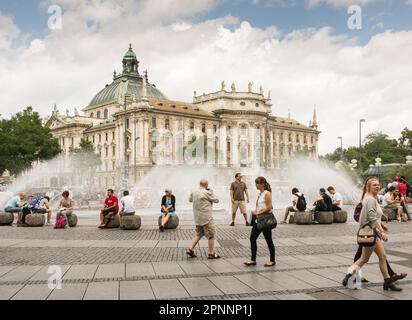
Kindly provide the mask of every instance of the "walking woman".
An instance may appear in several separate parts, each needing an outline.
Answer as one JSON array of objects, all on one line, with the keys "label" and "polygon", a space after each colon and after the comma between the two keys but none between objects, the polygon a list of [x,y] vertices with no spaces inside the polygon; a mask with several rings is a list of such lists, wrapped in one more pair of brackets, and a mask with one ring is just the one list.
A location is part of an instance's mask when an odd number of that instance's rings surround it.
[{"label": "walking woman", "polygon": [[362,199],[362,209],[359,221],[360,227],[367,225],[369,223],[376,231],[378,236],[377,237],[374,246],[370,247],[363,246],[362,251],[362,256],[348,269],[348,273],[342,281],[343,286],[347,286],[349,279],[357,273],[368,261],[373,252],[375,252],[379,259],[379,266],[384,279],[383,289],[386,290],[401,291],[402,289],[394,285],[395,279],[389,276],[387,264],[387,258],[383,243],[389,240],[385,232],[386,228],[382,227],[381,220],[383,213],[381,208],[378,203],[377,198],[379,192],[380,186],[378,179],[374,178],[368,178],[364,185]]},{"label": "walking woman", "polygon": [[251,260],[243,263],[247,266],[256,266],[257,244],[257,240],[261,232],[262,232],[264,236],[269,249],[270,255],[270,261],[263,266],[267,267],[271,267],[275,266],[275,249],[274,244],[272,238],[272,231],[273,230],[269,229],[262,231],[258,231],[256,220],[257,216],[273,211],[272,203],[272,199],[271,188],[269,184],[264,177],[258,177],[255,181],[256,187],[260,192],[257,201],[256,206],[256,210],[252,212],[252,229],[250,237],[251,247]]}]

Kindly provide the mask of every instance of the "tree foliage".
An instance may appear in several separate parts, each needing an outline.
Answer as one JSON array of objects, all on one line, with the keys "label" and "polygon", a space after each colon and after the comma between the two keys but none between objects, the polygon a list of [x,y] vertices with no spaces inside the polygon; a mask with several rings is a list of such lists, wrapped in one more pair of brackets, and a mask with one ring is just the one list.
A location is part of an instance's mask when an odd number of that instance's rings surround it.
[{"label": "tree foliage", "polygon": [[[398,140],[390,138],[388,135],[381,132],[375,132],[368,135],[364,140],[362,148],[356,147],[351,147],[343,150],[343,160],[346,162],[350,162],[353,158],[358,161],[358,166],[357,170],[363,171],[367,169],[369,165],[374,164],[376,158],[381,158],[383,164],[396,163],[405,163],[406,156],[412,153],[411,147],[412,139],[412,131],[406,128],[402,132],[401,136]],[[333,162],[338,162],[341,158],[341,149],[339,148],[332,153],[325,156],[325,158]]]},{"label": "tree foliage", "polygon": [[53,137],[49,129],[43,126],[39,113],[33,111],[32,106],[27,108],[11,117],[11,119],[0,119],[0,174],[6,169],[13,174],[18,174],[32,166],[33,162],[51,159],[60,153],[60,147],[57,139]]}]

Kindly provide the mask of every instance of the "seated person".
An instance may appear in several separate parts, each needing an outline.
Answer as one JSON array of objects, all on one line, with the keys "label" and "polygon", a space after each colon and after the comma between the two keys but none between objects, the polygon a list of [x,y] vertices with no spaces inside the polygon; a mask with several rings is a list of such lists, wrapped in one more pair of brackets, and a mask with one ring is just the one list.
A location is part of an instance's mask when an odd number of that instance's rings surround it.
[{"label": "seated person", "polygon": [[331,211],[338,211],[342,210],[341,207],[343,203],[343,199],[340,193],[336,191],[334,187],[332,186],[331,186],[327,188],[328,192],[333,196],[331,198],[332,202]]},{"label": "seated person", "polygon": [[23,193],[18,193],[18,194],[11,198],[6,204],[4,208],[4,211],[10,213],[20,213],[22,210],[22,206],[26,198],[25,194]]},{"label": "seated person", "polygon": [[166,223],[169,221],[170,217],[174,217],[176,215],[175,208],[175,197],[172,193],[172,189],[165,189],[165,194],[162,198],[161,207],[161,214],[160,214],[162,217],[161,221],[161,225],[159,226],[159,230],[163,233]]},{"label": "seated person", "polygon": [[[402,211],[400,217],[401,217],[401,221],[406,222],[404,221],[408,221],[409,217],[405,198],[402,194],[401,190],[399,189],[395,189],[394,192],[393,197],[394,195],[395,204],[402,207]],[[399,222],[399,218],[398,216],[398,220]]]},{"label": "seated person", "polygon": [[[386,209],[391,210],[395,212],[397,216],[397,219],[400,223],[401,219],[401,216],[403,212],[403,209],[401,204],[395,200],[395,197],[394,193],[397,187],[391,186],[388,190],[383,199],[382,204],[383,208]],[[388,221],[388,218],[385,214],[385,216]]]},{"label": "seated person", "polygon": [[292,204],[293,205],[285,209],[285,214],[284,219],[285,220],[280,223],[288,223],[288,217],[290,212],[294,213],[299,211],[297,207],[297,204],[299,199],[302,195],[297,188],[293,188],[292,191],[292,200],[291,198]]},{"label": "seated person", "polygon": [[110,220],[114,218],[114,216],[118,214],[119,210],[118,198],[114,195],[114,193],[113,189],[108,189],[107,192],[107,196],[105,200],[105,204],[103,209],[101,210],[100,215],[100,220],[101,224],[97,227],[101,228],[105,228],[110,221]]},{"label": "seated person", "polygon": [[62,198],[60,201],[58,205],[58,211],[56,215],[56,220],[62,215],[64,215],[66,219],[67,222],[65,228],[69,228],[70,227],[68,223],[68,218],[73,212],[75,203],[74,203],[73,199],[70,198],[70,194],[67,190],[62,193]]},{"label": "seated person", "polygon": [[313,211],[314,215],[313,218],[315,222],[316,220],[316,216],[317,212],[321,212],[330,211],[332,210],[332,201],[331,197],[327,194],[325,189],[321,188],[319,192],[319,198],[315,201],[313,205],[314,207]]},{"label": "seated person", "polygon": [[134,198],[130,195],[129,196],[129,191],[125,190],[123,193],[123,197],[120,199],[121,209],[120,214],[120,218],[122,218],[122,216],[133,215],[135,214]]},{"label": "seated person", "polygon": [[32,196],[27,203],[23,206],[22,211],[22,216],[20,221],[17,226],[27,226],[25,219],[28,214],[46,214],[47,212],[47,222],[49,226],[50,224],[50,220],[52,212],[52,211],[49,204],[50,198],[47,196]]}]

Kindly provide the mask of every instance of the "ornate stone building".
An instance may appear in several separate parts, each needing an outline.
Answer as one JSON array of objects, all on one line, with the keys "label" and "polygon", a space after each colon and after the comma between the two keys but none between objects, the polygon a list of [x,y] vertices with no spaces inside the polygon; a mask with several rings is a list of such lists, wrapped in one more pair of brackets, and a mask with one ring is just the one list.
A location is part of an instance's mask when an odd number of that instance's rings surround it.
[{"label": "ornate stone building", "polygon": [[83,110],[84,115],[80,115],[76,109],[74,115],[60,114],[56,106],[46,124],[59,141],[64,155],[68,155],[70,148],[77,148],[82,138],[92,142],[96,152],[101,156],[102,164],[96,175],[96,183],[100,185],[120,187],[124,176],[128,176],[128,181],[135,182],[155,165],[181,165],[185,163],[199,164],[217,167],[230,167],[234,168],[259,166],[272,169],[281,169],[289,159],[299,152],[313,159],[318,158],[318,138],[319,134],[315,110],[309,126],[304,125],[290,118],[283,118],[273,115],[270,93],[265,97],[262,87],[258,92],[254,92],[250,83],[247,92],[238,92],[234,83],[228,89],[223,81],[220,90],[213,93],[198,95],[194,92],[193,103],[188,103],[169,100],[155,85],[149,82],[147,72],[139,73],[139,62],[130,46],[122,61],[123,69],[121,74],[114,73],[113,82],[100,91]]}]

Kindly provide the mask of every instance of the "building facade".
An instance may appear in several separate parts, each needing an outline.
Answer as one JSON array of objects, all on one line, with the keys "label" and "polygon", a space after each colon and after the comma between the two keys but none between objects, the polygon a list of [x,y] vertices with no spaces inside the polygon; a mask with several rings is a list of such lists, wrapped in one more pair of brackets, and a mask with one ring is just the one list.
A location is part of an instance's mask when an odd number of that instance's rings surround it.
[{"label": "building facade", "polygon": [[168,99],[155,85],[149,82],[147,72],[139,73],[139,62],[131,46],[122,60],[123,70],[121,74],[114,73],[112,83],[101,90],[83,110],[84,116],[75,111],[73,115],[60,113],[56,106],[46,124],[59,141],[62,151],[62,156],[68,156],[72,147],[78,149],[81,139],[90,141],[101,158],[102,164],[97,170],[95,177],[97,185],[120,187],[125,180],[131,183],[136,182],[155,165],[176,166],[185,164],[202,165],[221,168],[264,167],[270,169],[279,170],[294,156],[298,153],[317,160],[319,131],[315,111],[309,126],[304,125],[290,118],[283,118],[273,115],[270,93],[265,97],[262,87],[255,93],[250,82],[247,93],[238,91],[233,83],[229,89],[223,81],[220,90],[212,93],[199,95],[195,92],[192,103],[179,102]]}]

